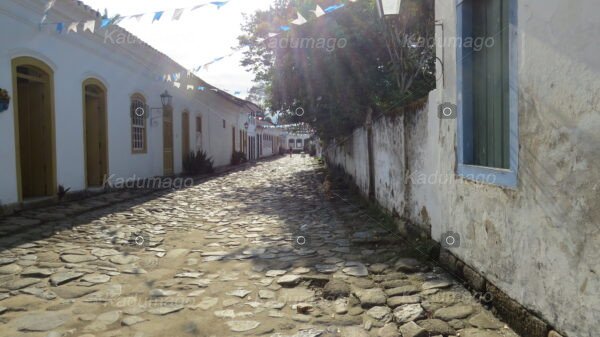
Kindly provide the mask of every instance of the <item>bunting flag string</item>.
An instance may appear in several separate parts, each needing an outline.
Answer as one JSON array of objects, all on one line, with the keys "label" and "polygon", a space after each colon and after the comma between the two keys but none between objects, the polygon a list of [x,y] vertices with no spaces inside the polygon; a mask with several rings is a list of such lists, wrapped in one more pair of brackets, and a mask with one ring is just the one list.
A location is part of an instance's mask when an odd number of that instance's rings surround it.
[{"label": "bunting flag string", "polygon": [[[237,49],[237,50],[226,55],[216,58],[211,61],[191,69],[187,70],[187,77],[189,78],[193,74],[203,69],[206,70],[213,64],[218,62],[235,54],[235,53],[241,49]],[[324,9],[317,5],[315,9],[310,11],[315,15],[316,19],[346,6],[342,2],[328,7]],[[156,76],[157,80],[164,82],[173,82],[174,87],[178,88],[182,87],[179,81],[181,77],[181,73],[173,73],[171,74],[164,74],[161,76]],[[289,23],[298,26],[303,25],[309,22],[300,12],[297,12],[297,18]],[[281,25],[279,33],[268,33],[267,38],[272,38],[278,36],[281,32],[286,32],[292,29],[290,25]],[[190,84],[186,86],[186,90],[193,90],[204,91],[207,89],[203,86],[195,86]],[[267,40],[264,38],[256,38],[259,44]],[[220,89],[213,88],[208,89],[217,93]],[[238,95],[242,93],[235,90],[234,95]],[[355,2],[359,0],[348,0],[351,2]],[[217,2],[213,2],[210,4],[214,4]],[[219,3],[226,3],[225,1]]]},{"label": "bunting flag string", "polygon": [[[49,0],[46,6],[42,20],[39,25],[55,25],[55,29],[57,33],[61,34],[65,31],[68,33],[89,32],[94,34],[98,20],[92,20],[64,23],[66,22],[45,23],[48,13],[54,5],[57,0]],[[219,9],[232,0],[226,0],[224,1],[213,1],[187,8],[179,8],[174,10],[170,20],[175,21],[179,21],[186,10],[193,11],[206,6],[212,5]],[[138,23],[147,13],[126,16],[117,15],[112,18],[103,18],[99,20],[100,24],[100,28],[106,28],[112,25],[115,25],[125,20],[136,20]],[[170,83],[176,88],[182,88],[181,73],[170,73],[172,74],[155,75],[154,80]],[[188,79],[194,73],[203,69],[208,70],[209,66],[233,55],[242,49],[238,49],[228,54],[217,58],[209,62],[188,70],[186,74]],[[340,3],[328,7],[324,9],[317,4],[315,10],[310,11],[318,18],[344,7],[344,3]],[[300,26],[310,22],[299,12],[297,12],[297,18],[291,21],[290,24]],[[292,28],[288,25],[281,25],[278,33],[268,33],[266,38],[272,38],[277,36],[283,32],[289,32]],[[204,86],[196,86],[193,84],[184,84],[183,89],[190,90],[204,91],[208,88]],[[152,23],[160,21],[166,11],[151,12],[152,18]],[[259,44],[267,40],[264,38],[256,38]],[[209,88],[210,91],[219,92],[218,88]],[[235,91],[233,95],[240,95],[241,91]],[[359,0],[347,0],[351,2],[356,2]],[[82,29],[78,30],[81,23]]]},{"label": "bunting flag string", "polygon": [[[229,3],[232,0],[226,0],[224,1],[213,1],[185,8],[179,8],[172,10],[165,10],[148,13],[143,13],[126,16],[117,15],[112,18],[103,18],[99,20],[100,28],[105,28],[112,25],[115,25],[124,20],[135,20],[139,23],[143,17],[148,16],[152,18],[152,23],[160,21],[166,12],[172,12],[171,21],[179,21],[186,10],[192,12],[200,8],[211,5],[219,9]],[[56,0],[49,0],[46,6],[40,25],[55,25],[57,32],[62,33],[65,26],[69,27],[66,32],[78,32],[77,26],[82,22],[46,22],[48,13],[55,4]],[[89,31],[93,34],[97,21],[95,20],[89,20],[84,23],[85,25],[82,32]],[[60,25],[63,29],[59,29]],[[94,25],[92,28],[92,22]]]},{"label": "bunting flag string", "polygon": [[[219,9],[229,3],[231,0],[224,1],[214,1],[185,8],[179,8],[172,10],[165,10],[148,13],[144,13],[126,16],[117,15],[112,18],[102,18],[100,21],[100,28],[106,28],[112,25],[116,25],[121,22],[127,20],[135,20],[139,23],[142,18],[148,14],[152,17],[152,23],[161,21],[165,12],[174,11],[170,21],[179,21],[186,10],[193,11],[206,6],[212,5]],[[57,33],[61,33],[65,30],[64,27],[67,26],[67,33],[74,32],[78,32],[78,25],[82,22],[75,22],[67,23],[63,22],[45,23],[48,13],[54,5],[56,0],[49,0],[46,6],[40,25],[55,25]],[[344,7],[346,4],[340,3],[327,7],[324,9],[317,5],[315,10],[310,11],[318,18]],[[96,20],[89,20],[82,23],[84,24],[82,32],[89,31],[94,34],[96,24]],[[301,13],[297,12],[297,18],[289,23],[299,26],[306,24],[308,21]],[[279,28],[280,32],[286,32],[291,30],[290,25],[281,25]],[[268,37],[273,37],[278,34],[270,33]],[[347,0],[351,2],[356,2],[359,0]]]}]

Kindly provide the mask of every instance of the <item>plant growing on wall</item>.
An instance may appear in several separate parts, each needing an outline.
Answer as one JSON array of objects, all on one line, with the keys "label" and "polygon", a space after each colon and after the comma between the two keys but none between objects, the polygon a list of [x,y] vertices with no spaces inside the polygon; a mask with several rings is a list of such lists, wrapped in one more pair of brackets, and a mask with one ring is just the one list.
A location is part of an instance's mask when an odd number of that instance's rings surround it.
[{"label": "plant growing on wall", "polygon": [[59,185],[58,188],[57,195],[59,199],[60,200],[62,201],[70,190],[72,189],[70,188],[66,188],[62,185]]},{"label": "plant growing on wall", "polygon": [[231,165],[238,165],[247,162],[247,159],[245,153],[237,151],[234,151],[232,155],[231,161]]},{"label": "plant growing on wall", "polygon": [[[331,2],[312,0],[276,0],[269,10],[256,12],[248,17],[242,27],[244,34],[238,38],[240,45],[246,49],[242,64],[255,74],[255,81],[264,88],[267,108],[277,113],[279,124],[308,124],[325,142],[351,134],[356,127],[364,125],[368,110],[372,110],[376,115],[380,113],[396,113],[412,102],[426,96],[435,84],[434,70],[435,62],[434,46],[430,41],[434,34],[433,0],[402,0],[403,15],[385,21],[380,19],[377,13],[374,0],[354,2],[339,10],[316,19],[274,37],[270,34],[297,17],[298,12],[309,17],[317,4],[325,6]],[[327,41],[326,47],[319,47],[319,40]]]},{"label": "plant growing on wall", "polygon": [[10,103],[10,97],[8,93],[5,89],[0,89],[0,112],[6,111],[7,110]]},{"label": "plant growing on wall", "polygon": [[185,156],[183,162],[183,168],[185,173],[190,175],[207,174],[214,172],[213,164],[213,160],[207,156],[206,152],[202,151],[192,152]]}]

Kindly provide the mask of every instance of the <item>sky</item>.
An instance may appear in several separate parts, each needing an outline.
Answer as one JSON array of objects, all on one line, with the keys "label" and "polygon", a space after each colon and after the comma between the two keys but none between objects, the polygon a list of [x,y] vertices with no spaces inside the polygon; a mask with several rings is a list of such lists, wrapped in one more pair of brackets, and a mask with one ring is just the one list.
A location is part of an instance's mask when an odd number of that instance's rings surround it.
[{"label": "sky", "polygon": [[[137,36],[156,49],[167,55],[188,69],[207,63],[214,59],[232,53],[232,48],[238,45],[237,37],[242,33],[243,13],[250,14],[260,9],[267,9],[273,0],[231,0],[224,6],[219,9],[213,5],[204,6],[194,11],[186,10],[178,21],[173,21],[172,17],[175,9],[182,8],[188,8],[201,4],[208,3],[214,0],[82,0],[86,4],[102,13],[107,9],[110,18],[117,14],[124,16],[145,13],[144,17],[139,22],[134,19],[121,21],[119,25]],[[240,65],[242,55],[241,51],[212,65],[207,69],[202,69],[195,74],[217,88],[229,90],[232,94],[237,91],[241,92],[237,97],[246,98],[248,90],[252,87],[254,75]],[[158,22],[152,23],[152,19],[156,11],[166,11]]]}]

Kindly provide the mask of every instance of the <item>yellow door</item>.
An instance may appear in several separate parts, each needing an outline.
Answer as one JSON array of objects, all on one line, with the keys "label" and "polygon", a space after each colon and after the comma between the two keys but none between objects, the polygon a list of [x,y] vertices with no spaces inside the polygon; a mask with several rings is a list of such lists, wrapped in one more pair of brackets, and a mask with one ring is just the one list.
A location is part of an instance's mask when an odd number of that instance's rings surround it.
[{"label": "yellow door", "polygon": [[38,67],[29,65],[16,65],[16,83],[18,134],[18,144],[21,190],[22,198],[29,198],[50,196],[55,192],[54,179],[53,128],[51,86],[50,74]]},{"label": "yellow door", "polygon": [[190,152],[190,136],[189,129],[190,127],[189,114],[187,111],[182,114],[182,161]]},{"label": "yellow door", "polygon": [[173,139],[173,112],[171,107],[166,107],[163,112],[163,156],[164,176],[170,176],[174,174]]},{"label": "yellow door", "polygon": [[106,109],[106,95],[105,91],[101,86],[94,84],[85,85],[85,126],[86,148],[86,174],[88,187],[102,186],[103,180],[108,171],[107,158],[107,132]]}]

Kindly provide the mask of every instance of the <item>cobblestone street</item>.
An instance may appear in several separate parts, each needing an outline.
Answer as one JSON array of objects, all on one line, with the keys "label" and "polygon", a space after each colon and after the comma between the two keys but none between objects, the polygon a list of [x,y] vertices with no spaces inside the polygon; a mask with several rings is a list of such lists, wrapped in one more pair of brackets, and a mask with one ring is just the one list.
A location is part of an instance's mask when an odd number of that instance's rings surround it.
[{"label": "cobblestone street", "polygon": [[[330,200],[323,188],[324,172],[314,159],[295,155],[264,162],[212,178],[190,188],[136,196],[111,205],[101,196],[40,211],[30,211],[4,220],[5,228],[13,228],[47,219],[30,231],[15,233],[5,230],[0,243],[0,336],[56,337],[65,336],[93,337],[282,336],[349,336],[413,337],[418,336],[505,337],[518,336],[496,318],[456,279],[414,252],[405,240],[390,233],[340,193],[335,192]],[[99,206],[72,216],[63,215],[91,204]]]}]

